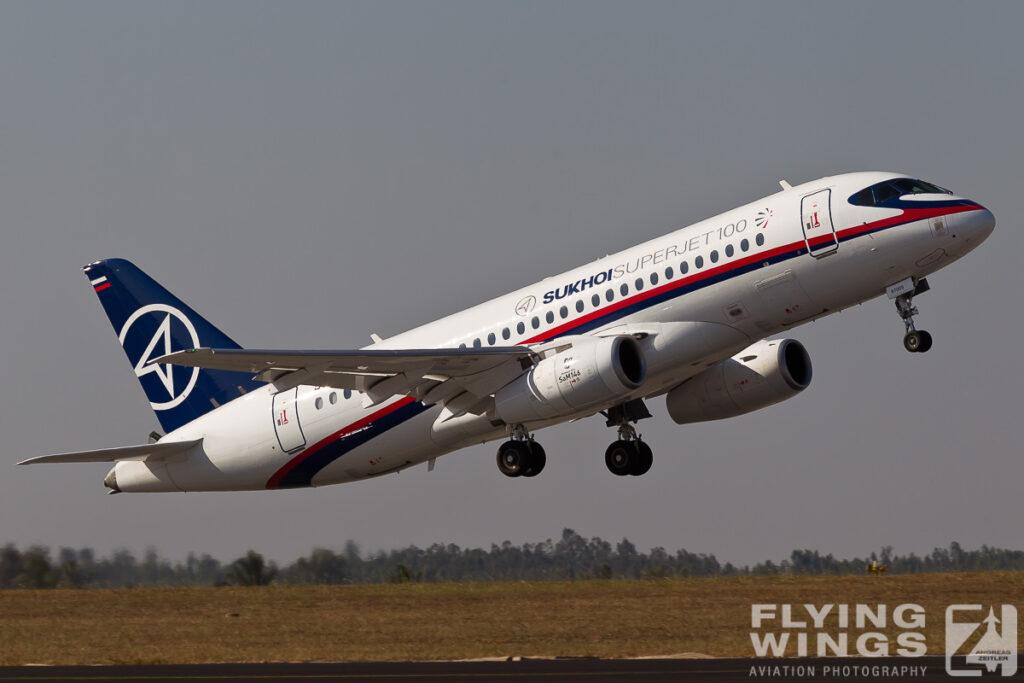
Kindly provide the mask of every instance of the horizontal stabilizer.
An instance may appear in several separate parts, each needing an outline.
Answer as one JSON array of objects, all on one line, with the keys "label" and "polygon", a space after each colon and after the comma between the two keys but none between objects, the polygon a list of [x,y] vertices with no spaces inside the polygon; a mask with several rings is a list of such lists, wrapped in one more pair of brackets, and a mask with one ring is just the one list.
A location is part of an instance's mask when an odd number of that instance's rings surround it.
[{"label": "horizontal stabilizer", "polygon": [[192,448],[202,443],[202,438],[197,440],[137,445],[133,446],[39,456],[22,461],[16,464],[23,465],[41,463],[73,463],[96,462],[111,462],[131,460],[152,462],[170,459],[176,455],[183,454]]}]

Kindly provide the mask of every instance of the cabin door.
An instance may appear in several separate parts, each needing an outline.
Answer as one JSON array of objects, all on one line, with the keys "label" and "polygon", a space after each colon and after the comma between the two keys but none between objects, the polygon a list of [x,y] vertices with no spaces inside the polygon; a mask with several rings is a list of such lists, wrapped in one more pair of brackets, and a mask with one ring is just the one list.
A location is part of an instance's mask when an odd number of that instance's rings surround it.
[{"label": "cabin door", "polygon": [[297,400],[298,387],[281,393],[275,394],[273,398],[273,419],[277,437],[282,450],[288,454],[305,446],[305,439],[300,425]]},{"label": "cabin door", "polygon": [[803,197],[801,201],[801,216],[803,232],[809,254],[817,258],[833,253],[838,249],[838,241],[831,215],[830,206],[830,189],[825,189]]}]

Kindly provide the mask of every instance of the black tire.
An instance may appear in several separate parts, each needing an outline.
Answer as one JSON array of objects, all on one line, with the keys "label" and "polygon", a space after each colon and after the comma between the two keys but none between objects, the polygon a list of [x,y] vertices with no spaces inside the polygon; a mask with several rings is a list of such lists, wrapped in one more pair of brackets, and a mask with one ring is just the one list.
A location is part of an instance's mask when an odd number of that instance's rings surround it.
[{"label": "black tire", "polygon": [[527,467],[522,471],[521,475],[525,477],[532,477],[536,476],[544,469],[546,462],[546,454],[542,446],[538,443],[530,441],[529,444],[529,450],[530,454]]},{"label": "black tire", "polygon": [[632,442],[620,440],[610,445],[606,451],[605,458],[606,465],[611,472],[618,476],[625,476],[630,474],[634,463],[638,457],[637,450]]},{"label": "black tire", "polygon": [[926,352],[932,348],[932,337],[930,333],[926,331],[919,331],[920,341],[920,345],[917,352],[922,353]]},{"label": "black tire", "polygon": [[517,477],[522,474],[528,461],[529,453],[525,445],[519,442],[511,441],[507,441],[500,446],[497,453],[497,462],[498,468],[505,476],[512,477]]},{"label": "black tire", "polygon": [[641,441],[636,441],[635,445],[637,452],[637,458],[631,467],[630,474],[634,476],[641,476],[649,471],[653,462],[653,453],[651,448],[645,443]]},{"label": "black tire", "polygon": [[903,342],[906,350],[910,352],[919,352],[922,345],[922,336],[920,332],[916,331],[911,331],[906,334]]}]

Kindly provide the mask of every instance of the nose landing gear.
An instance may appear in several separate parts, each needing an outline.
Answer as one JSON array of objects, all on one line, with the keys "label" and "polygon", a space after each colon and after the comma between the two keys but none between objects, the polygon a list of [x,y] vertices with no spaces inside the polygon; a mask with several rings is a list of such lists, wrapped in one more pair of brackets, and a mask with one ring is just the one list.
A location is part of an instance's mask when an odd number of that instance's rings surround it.
[{"label": "nose landing gear", "polygon": [[[912,281],[898,284],[889,288],[891,298],[894,298],[896,307],[900,316],[904,323],[906,331],[903,342],[907,351],[921,353],[927,352],[932,346],[932,335],[926,331],[916,329],[913,318],[920,311],[912,304],[913,296],[928,291],[929,287],[926,279],[921,279],[913,286]],[[900,289],[902,284],[904,291],[893,296],[892,294]]]},{"label": "nose landing gear", "polygon": [[904,345],[907,350],[911,352],[927,352],[932,346],[932,338],[929,332],[921,330],[922,331],[915,330],[908,331],[904,338]]}]

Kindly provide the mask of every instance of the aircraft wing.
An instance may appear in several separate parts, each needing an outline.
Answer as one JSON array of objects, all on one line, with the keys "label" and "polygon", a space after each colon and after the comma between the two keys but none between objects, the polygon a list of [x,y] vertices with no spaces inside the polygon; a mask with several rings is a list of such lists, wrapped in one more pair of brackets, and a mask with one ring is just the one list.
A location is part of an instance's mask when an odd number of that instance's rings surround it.
[{"label": "aircraft wing", "polygon": [[460,349],[411,349],[314,351],[223,349],[200,348],[168,354],[152,362],[253,373],[256,380],[272,382],[280,392],[301,384],[356,390],[365,393],[365,405],[375,405],[397,395],[411,396],[425,403],[440,403],[450,410],[449,418],[466,413],[485,414],[493,403],[492,394],[516,378],[540,359],[536,352],[524,346]]},{"label": "aircraft wing", "polygon": [[133,446],[39,456],[22,461],[16,464],[23,465],[42,463],[112,462],[126,460],[147,461],[151,462],[155,461],[166,460],[183,453],[200,444],[202,439],[197,440],[147,444]]}]

